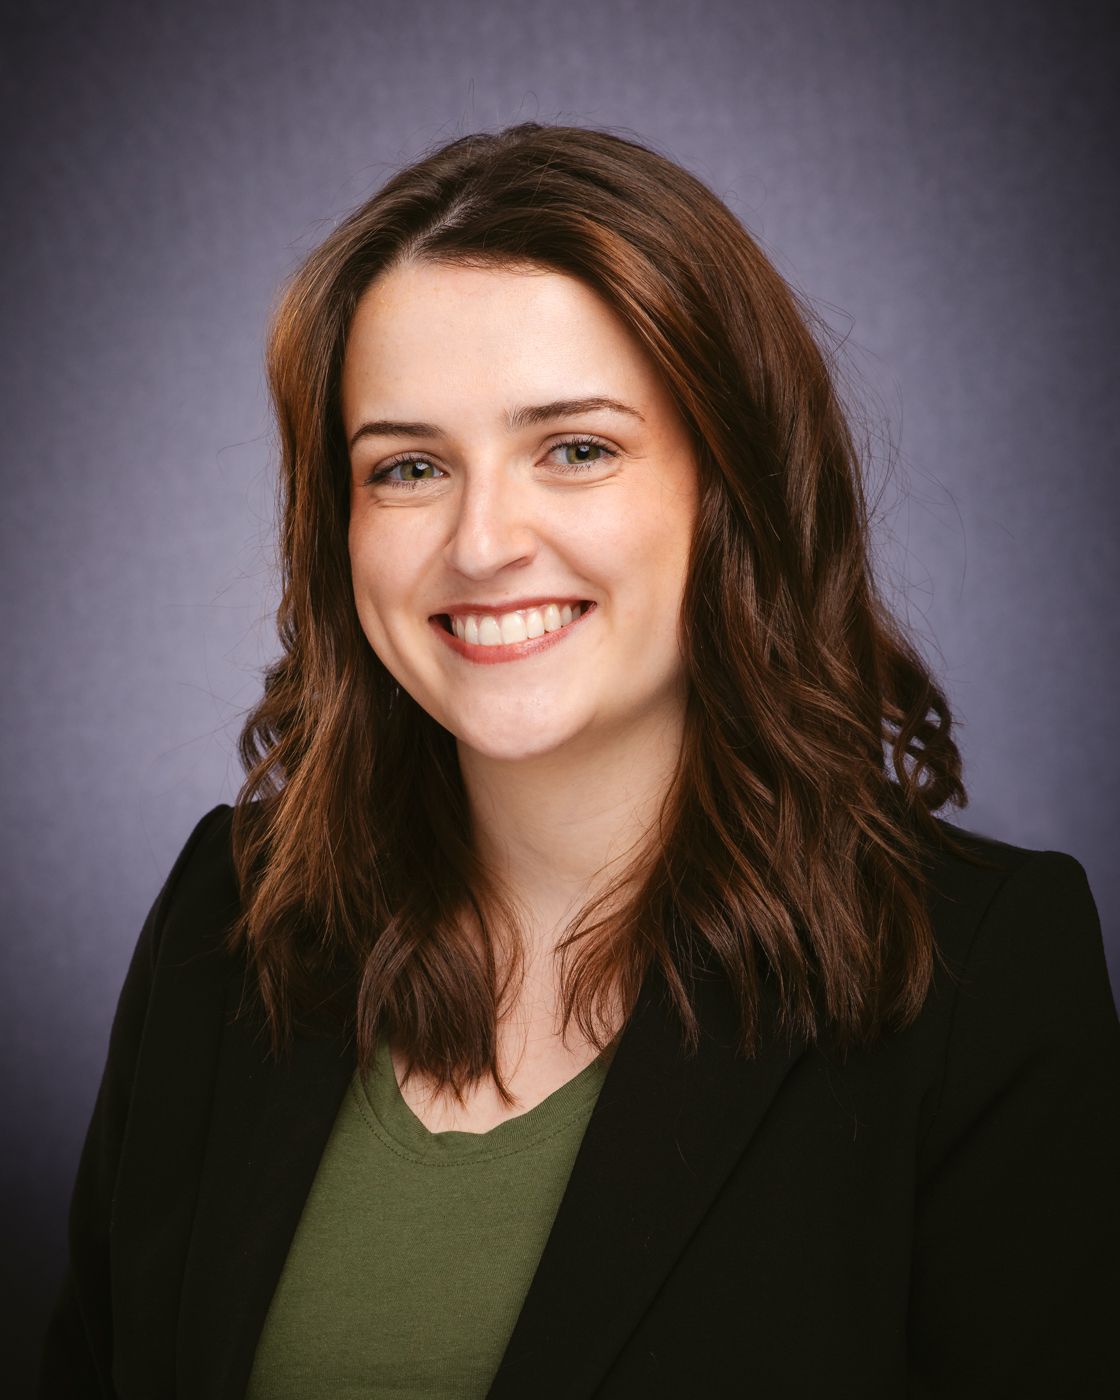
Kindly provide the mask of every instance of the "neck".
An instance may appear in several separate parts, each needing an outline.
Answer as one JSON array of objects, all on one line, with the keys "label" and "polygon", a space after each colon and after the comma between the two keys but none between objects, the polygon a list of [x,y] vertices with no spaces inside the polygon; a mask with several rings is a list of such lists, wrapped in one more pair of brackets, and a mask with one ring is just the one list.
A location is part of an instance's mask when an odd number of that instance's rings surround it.
[{"label": "neck", "polygon": [[495,759],[459,745],[459,758],[478,852],[530,917],[530,927],[524,931],[530,956],[552,950],[568,918],[593,896],[606,891],[649,840],[678,761],[683,733],[683,712],[667,718],[663,711],[604,743],[574,743],[549,754],[514,760]]}]

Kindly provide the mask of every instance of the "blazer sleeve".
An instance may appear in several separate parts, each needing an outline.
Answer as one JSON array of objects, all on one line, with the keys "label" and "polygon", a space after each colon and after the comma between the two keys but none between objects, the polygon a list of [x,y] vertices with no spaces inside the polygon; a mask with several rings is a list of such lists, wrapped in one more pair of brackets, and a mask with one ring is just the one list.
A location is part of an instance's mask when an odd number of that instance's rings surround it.
[{"label": "blazer sleeve", "polygon": [[958,986],[940,1101],[920,1152],[910,1315],[911,1395],[919,1400],[1088,1399],[1120,1394],[1114,1316],[1120,1243],[1116,1201],[1120,1173],[1120,1029],[1110,989],[1097,911],[1082,865],[1064,852],[1035,852],[1005,879],[978,928]]},{"label": "blazer sleeve", "polygon": [[226,808],[218,806],[199,821],[176,860],[143,925],[126,976],[112,1024],[107,1059],[78,1166],[69,1212],[69,1253],[61,1288],[47,1329],[40,1369],[39,1400],[82,1400],[114,1396],[110,1242],[114,1189],[164,918],[182,874],[207,828]]}]

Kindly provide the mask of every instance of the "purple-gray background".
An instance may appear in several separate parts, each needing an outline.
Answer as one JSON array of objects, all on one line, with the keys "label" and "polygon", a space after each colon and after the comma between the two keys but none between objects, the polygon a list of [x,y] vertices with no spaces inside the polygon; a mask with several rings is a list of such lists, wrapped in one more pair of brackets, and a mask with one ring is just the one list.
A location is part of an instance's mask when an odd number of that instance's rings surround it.
[{"label": "purple-gray background", "polygon": [[4,890],[3,962],[5,1275],[6,1373],[23,1384],[61,1264],[66,1199],[100,1071],[114,1000],[143,915],[193,821],[238,786],[235,736],[272,646],[272,455],[261,367],[263,327],[280,281],[346,210],[433,142],[530,118],[611,127],[649,141],[708,181],[842,334],[881,432],[879,554],[885,580],[947,688],[958,715],[972,804],[957,822],[1031,847],[1070,850],[1087,867],[1106,929],[1114,981],[1120,973],[1116,851],[1117,467],[1117,29],[1110,4],[662,0],[505,0],[501,3],[57,3],[24,4],[5,24],[0,69],[6,120],[3,386]]}]

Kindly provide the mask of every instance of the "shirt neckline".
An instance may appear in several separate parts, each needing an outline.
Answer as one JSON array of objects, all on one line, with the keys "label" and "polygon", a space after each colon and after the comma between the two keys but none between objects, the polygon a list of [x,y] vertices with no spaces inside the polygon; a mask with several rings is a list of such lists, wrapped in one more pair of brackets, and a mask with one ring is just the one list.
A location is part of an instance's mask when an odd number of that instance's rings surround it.
[{"label": "shirt neckline", "polygon": [[406,1102],[398,1085],[387,1041],[379,1040],[369,1076],[354,1075],[359,1106],[368,1110],[387,1144],[417,1160],[446,1163],[487,1160],[521,1151],[563,1130],[575,1119],[587,1112],[597,1097],[607,1072],[611,1046],[535,1106],[482,1132],[451,1130],[431,1132]]}]

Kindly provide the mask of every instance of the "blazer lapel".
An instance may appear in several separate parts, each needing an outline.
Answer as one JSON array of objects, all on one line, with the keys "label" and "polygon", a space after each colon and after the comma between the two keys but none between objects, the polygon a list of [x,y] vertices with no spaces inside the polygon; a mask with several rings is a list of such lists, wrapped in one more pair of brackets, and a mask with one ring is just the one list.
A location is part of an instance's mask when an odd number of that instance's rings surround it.
[{"label": "blazer lapel", "polygon": [[582,1400],[593,1393],[750,1140],[786,1074],[806,1049],[803,1043],[784,1044],[773,1031],[773,997],[764,983],[762,1048],[755,1058],[744,1061],[735,1051],[736,1019],[729,982],[718,971],[697,979],[693,1003],[702,1029],[698,1055],[689,1061],[682,1053],[680,1028],[661,969],[655,964],[647,975],[636,1008],[621,1037],[590,1120],[546,1246],[487,1400]]},{"label": "blazer lapel", "polygon": [[242,987],[240,974],[229,982],[227,1011],[208,1152],[203,1171],[180,1308],[177,1392],[185,1400],[243,1400],[259,1337],[293,1237],[341,1101],[355,1067],[352,1048],[343,1038],[295,1036],[290,1052],[279,1061],[268,1055],[260,1022],[233,1018]]},{"label": "blazer lapel", "polygon": [[[778,1088],[805,1046],[784,1043],[768,1028],[772,1001],[764,983],[762,1050],[745,1061],[736,1052],[737,1020],[728,982],[718,971],[698,975],[693,995],[702,1037],[696,1058],[682,1055],[681,1032],[662,973],[654,963],[614,1054],[539,1265],[487,1400],[582,1400],[593,1392],[745,1148]],[[242,987],[240,974],[231,979],[211,1128],[180,1305],[177,1390],[184,1400],[243,1400],[264,1320],[354,1064],[353,1047],[341,1037],[297,1037],[285,1060],[269,1057],[260,1023],[233,1018]]]}]

